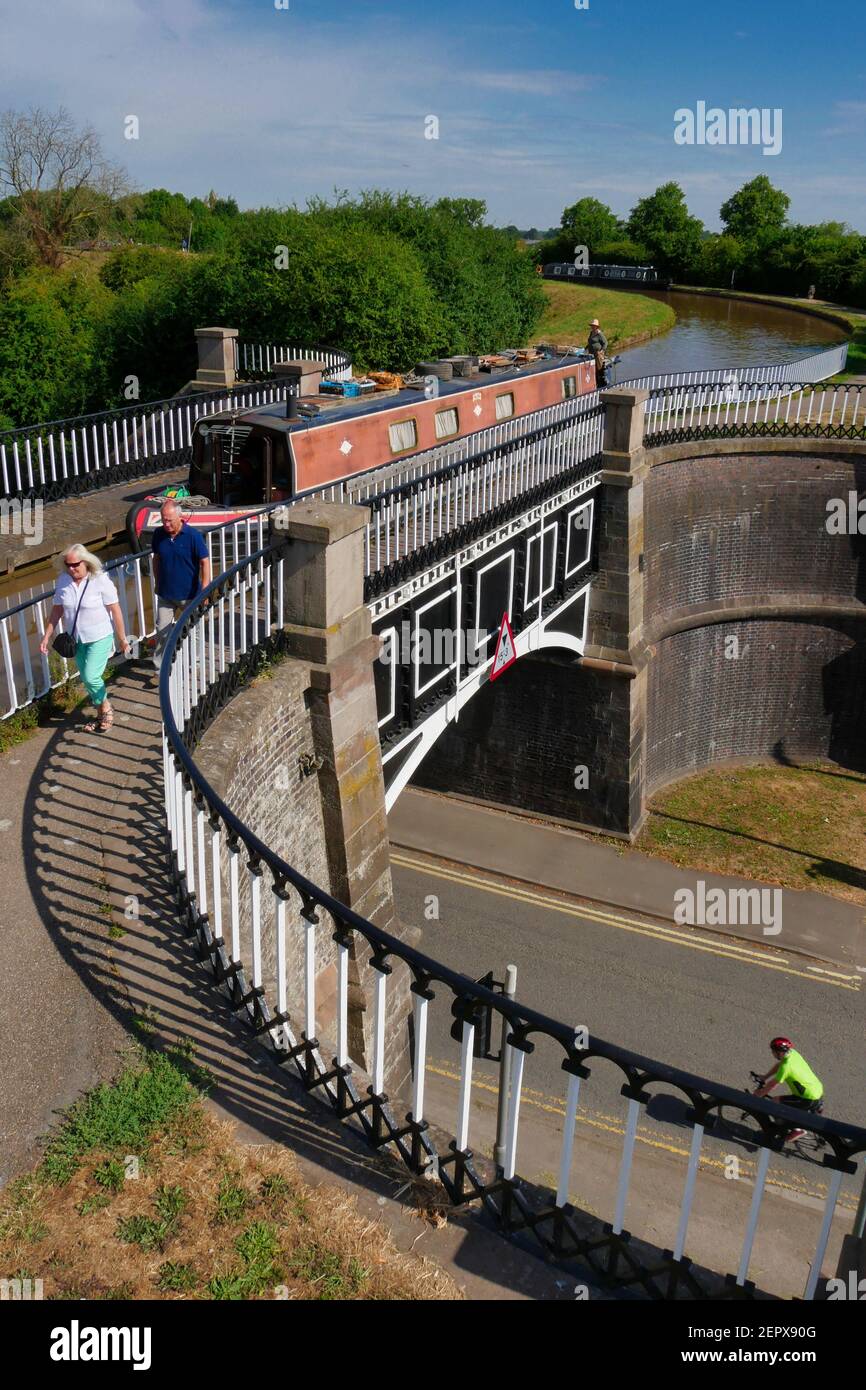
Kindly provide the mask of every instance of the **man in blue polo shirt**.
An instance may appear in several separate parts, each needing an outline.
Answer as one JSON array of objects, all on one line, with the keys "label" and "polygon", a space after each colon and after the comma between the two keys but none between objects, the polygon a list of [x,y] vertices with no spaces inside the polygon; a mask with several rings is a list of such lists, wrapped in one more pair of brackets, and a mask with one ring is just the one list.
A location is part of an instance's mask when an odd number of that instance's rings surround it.
[{"label": "man in blue polo shirt", "polygon": [[154,582],[157,598],[156,629],[156,645],[153,658],[156,669],[160,669],[163,653],[171,628],[183,609],[211,580],[210,562],[205,541],[200,532],[186,523],[178,503],[170,498],[161,507],[161,526],[155,530],[152,540]]}]

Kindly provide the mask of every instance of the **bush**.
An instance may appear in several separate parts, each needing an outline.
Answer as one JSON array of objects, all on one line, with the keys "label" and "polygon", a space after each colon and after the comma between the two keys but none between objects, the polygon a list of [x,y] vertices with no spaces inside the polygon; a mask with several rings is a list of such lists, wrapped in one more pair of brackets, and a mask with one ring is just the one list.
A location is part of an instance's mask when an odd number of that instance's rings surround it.
[{"label": "bush", "polygon": [[20,425],[74,415],[96,407],[106,393],[100,350],[100,335],[111,301],[110,293],[92,276],[75,268],[56,271],[39,269],[20,276],[0,299],[0,414]]}]

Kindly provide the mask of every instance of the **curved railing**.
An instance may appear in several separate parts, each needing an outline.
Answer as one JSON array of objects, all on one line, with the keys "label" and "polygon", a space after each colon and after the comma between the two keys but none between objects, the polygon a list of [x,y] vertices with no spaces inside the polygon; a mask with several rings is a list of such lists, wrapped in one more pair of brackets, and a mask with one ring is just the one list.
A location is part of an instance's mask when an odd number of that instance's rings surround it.
[{"label": "curved railing", "polygon": [[[377,1148],[389,1148],[413,1174],[437,1175],[453,1203],[479,1202],[505,1233],[538,1241],[553,1258],[614,1288],[639,1288],[654,1297],[750,1296],[748,1273],[769,1167],[791,1123],[792,1111],[616,1046],[486,987],[385,932],[338,901],[271,850],[211,787],[193,755],[204,731],[226,703],[283,647],[283,574],[289,542],[263,548],[231,568],[188,606],[169,638],[160,678],[166,830],[172,878],[183,918],[214,981],[249,1030],[281,1064]],[[726,1289],[719,1272],[695,1267],[684,1253],[703,1147],[718,1110],[727,1104],[741,1108],[754,1126],[757,1164],[738,1268]],[[690,1132],[690,1153],[677,1224],[669,1252],[647,1247],[625,1230],[638,1122],[654,1095],[674,1091],[683,1103],[680,1128]],[[619,1071],[628,1104],[614,1211],[607,1225],[573,1207],[568,1197],[577,1114],[592,1063],[604,1061]],[[555,1047],[566,1087],[556,1193],[523,1182],[516,1174],[526,1065],[538,1043]],[[828,1146],[823,1167],[829,1182],[815,1252],[805,1279],[804,1298],[815,1296],[843,1175],[855,1172],[854,1156],[866,1151],[866,1130],[798,1111],[797,1123]],[[489,1036],[492,1018],[501,1023],[504,1055],[498,1092],[502,1143],[497,1168],[475,1158],[469,1146],[474,1057],[480,1035]],[[460,1046],[458,1116],[454,1139],[437,1142],[427,1108],[429,1012],[439,997],[443,1000]],[[385,1090],[385,1040],[389,1006],[388,979],[398,965],[411,973],[414,1048],[411,1107],[403,1120],[396,1116]],[[371,1076],[364,1076],[349,1060],[349,949],[368,955],[374,981]],[[336,1010],[333,1039],[321,1039],[316,965],[329,937],[335,950]],[[300,952],[301,980],[293,996],[288,961]]]},{"label": "curved railing", "polygon": [[247,379],[254,380],[259,373],[269,378],[276,363],[289,360],[300,361],[321,361],[325,363],[330,377],[335,380],[346,380],[352,377],[352,360],[349,354],[339,349],[323,346],[300,346],[296,344],[279,344],[241,343],[235,338],[235,370]]},{"label": "curved railing", "polygon": [[770,384],[750,381],[729,380],[721,383],[662,387],[652,391],[645,408],[645,445],[656,446],[686,440],[750,437],[801,437],[860,440],[866,438],[866,388],[859,385],[822,386],[811,383]]},{"label": "curved railing", "polygon": [[759,366],[735,365],[676,373],[650,374],[624,380],[618,384],[653,390],[664,388],[675,389],[686,386],[726,385],[744,378],[750,382],[765,385],[785,385],[793,383],[815,384],[843,371],[847,363],[848,343],[844,342],[828,348],[813,350],[791,361]]}]

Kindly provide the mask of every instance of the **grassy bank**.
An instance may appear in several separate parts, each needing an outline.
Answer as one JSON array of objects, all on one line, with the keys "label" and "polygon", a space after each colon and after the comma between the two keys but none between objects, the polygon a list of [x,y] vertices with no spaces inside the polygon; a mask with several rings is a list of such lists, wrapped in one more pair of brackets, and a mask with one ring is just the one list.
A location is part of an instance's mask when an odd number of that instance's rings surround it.
[{"label": "grassy bank", "polygon": [[550,341],[560,344],[585,345],[589,332],[589,323],[592,318],[598,318],[611,348],[621,349],[666,332],[675,325],[676,315],[669,305],[632,292],[620,292],[592,286],[544,281],[544,289],[549,303],[531,343]]},{"label": "grassy bank", "polygon": [[743,876],[802,890],[815,890],[866,905],[866,775],[827,764],[811,763],[800,766],[744,766],[712,769],[680,781],[652,798],[648,820],[635,846],[642,852],[657,855],[681,866]]},{"label": "grassy bank", "polygon": [[185,1049],[168,1055],[139,1050],[114,1084],[97,1087],[70,1110],[35,1171],[12,1182],[0,1197],[0,1269],[4,1278],[41,1279],[45,1299],[348,1300],[444,1300],[461,1298],[458,1289],[440,1267],[425,1259],[404,1257],[381,1226],[360,1217],[351,1199],[337,1189],[308,1187],[287,1150],[277,1146],[251,1148],[235,1141],[232,1125],[218,1122],[202,1105],[201,1094],[208,1081],[196,1072]]}]

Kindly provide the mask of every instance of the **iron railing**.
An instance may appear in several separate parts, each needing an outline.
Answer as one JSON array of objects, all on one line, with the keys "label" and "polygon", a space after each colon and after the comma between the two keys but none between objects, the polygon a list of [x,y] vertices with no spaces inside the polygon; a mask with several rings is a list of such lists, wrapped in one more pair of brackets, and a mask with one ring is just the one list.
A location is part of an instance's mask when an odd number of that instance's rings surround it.
[{"label": "iron railing", "polygon": [[331,347],[301,346],[294,344],[279,344],[241,343],[235,338],[235,371],[245,379],[254,380],[259,373],[270,378],[276,363],[289,360],[298,361],[323,361],[332,380],[349,380],[352,374],[352,359],[346,352]]},{"label": "iron railing", "polygon": [[845,370],[849,344],[845,342],[826,349],[814,350],[792,361],[760,366],[733,366],[659,375],[649,374],[625,380],[618,384],[638,388],[655,389],[734,383],[746,377],[750,382],[762,384],[817,383]]},{"label": "iron railing", "polygon": [[58,501],[93,490],[190,464],[193,426],[203,416],[231,408],[247,408],[286,399],[288,389],[284,382],[235,387],[231,390],[198,393],[0,432],[0,499],[34,498],[46,502]]},{"label": "iron railing", "polygon": [[[204,730],[231,698],[282,645],[284,543],[257,552],[226,572],[187,608],[169,638],[160,683],[166,831],[172,879],[185,928],[230,1007],[276,1062],[377,1149],[388,1149],[415,1175],[437,1176],[453,1204],[479,1203],[503,1232],[519,1239],[531,1238],[566,1269],[583,1271],[613,1290],[632,1290],[653,1298],[751,1297],[756,1291],[748,1278],[772,1154],[780,1149],[793,1119],[789,1109],[616,1046],[485,987],[380,929],[338,901],[275,853],[215,792],[193,758]],[[685,1251],[705,1142],[722,1107],[734,1105],[751,1119],[758,1156],[737,1271],[727,1275],[694,1265]],[[677,1223],[669,1251],[648,1245],[625,1229],[640,1118],[653,1098],[673,1091],[684,1103],[678,1131],[690,1130],[690,1150]],[[621,1074],[627,1106],[614,1209],[606,1223],[581,1211],[568,1200],[576,1119],[595,1060],[610,1062]],[[517,1173],[518,1150],[528,1122],[521,1118],[521,1098],[536,1044],[552,1045],[561,1059],[564,1119],[555,1192],[522,1181]],[[510,1062],[508,1086],[498,1099],[506,1117],[504,1154],[497,1170],[475,1158],[470,1147],[476,1032],[488,1033],[491,1014],[499,1017]],[[813,1258],[804,1271],[804,1299],[815,1297],[842,1181],[866,1146],[866,1130],[798,1110],[796,1123],[827,1145],[822,1167],[829,1179]],[[453,1140],[435,1143],[427,1099],[431,1011],[440,994],[460,1044],[458,1118]],[[388,980],[395,965],[410,972],[414,1039],[411,1107],[403,1120],[396,1116],[385,1089],[385,1036],[390,1021]],[[371,1075],[363,1075],[349,1058],[349,952],[369,961],[374,982]],[[317,968],[324,950],[335,954],[336,1005],[333,1039],[320,1039],[321,998],[317,996]],[[300,961],[295,981],[287,962]]]},{"label": "iron railing", "polygon": [[671,386],[654,390],[645,405],[645,445],[656,446],[686,440],[750,437],[809,437],[860,440],[866,438],[866,389],[858,385],[818,386],[809,383],[769,384],[750,381],[695,386]]},{"label": "iron railing", "polygon": [[604,406],[598,404],[494,446],[444,465],[428,475],[404,482],[363,500],[372,512],[365,534],[365,577],[384,573],[410,555],[417,555],[474,521],[558,478],[577,476],[576,470],[596,467],[603,446]]}]

